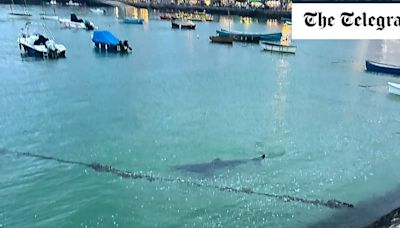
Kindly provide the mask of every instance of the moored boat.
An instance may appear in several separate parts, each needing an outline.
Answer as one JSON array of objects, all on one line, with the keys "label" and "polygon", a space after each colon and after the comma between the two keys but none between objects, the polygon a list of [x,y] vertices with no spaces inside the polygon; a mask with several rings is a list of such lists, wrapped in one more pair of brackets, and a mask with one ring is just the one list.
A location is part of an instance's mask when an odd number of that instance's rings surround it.
[{"label": "moored boat", "polygon": [[90,30],[94,30],[95,26],[92,22],[86,20],[80,19],[74,14],[71,14],[70,19],[59,19],[59,22],[62,27],[69,28],[83,29]]},{"label": "moored boat", "polygon": [[195,29],[196,26],[197,25],[192,22],[193,21],[181,19],[176,19],[178,20],[171,20],[171,22],[172,28],[185,29]]},{"label": "moored boat", "polygon": [[28,19],[33,15],[29,13],[24,13],[10,12],[9,15],[11,17],[24,19]]},{"label": "moored boat", "polygon": [[26,0],[24,0],[24,11],[22,12],[14,12],[13,5],[14,7],[14,1],[12,0],[11,2],[9,16],[15,18],[28,19],[33,15],[29,13],[27,9]]},{"label": "moored boat", "polygon": [[223,29],[216,31],[219,36],[224,37],[232,37],[234,41],[247,42],[258,43],[262,40],[267,41],[278,41],[282,38],[282,33],[272,33],[268,34],[254,33],[247,33],[232,31],[230,31]]},{"label": "moored boat", "polygon": [[383,73],[395,75],[400,75],[400,66],[392,65],[366,60],[366,70],[380,73]]},{"label": "moored boat", "polygon": [[45,14],[41,14],[40,17],[40,19],[45,20],[59,20],[59,17],[56,15]]},{"label": "moored boat", "polygon": [[145,19],[141,19],[132,17],[126,17],[120,21],[123,23],[128,24],[143,24],[144,20]]},{"label": "moored boat", "polygon": [[31,57],[46,58],[58,58],[65,57],[66,50],[65,46],[61,44],[57,44],[46,28],[42,25],[36,25],[36,23],[34,28],[31,23],[27,23],[24,28],[21,35],[18,40],[19,47],[22,53],[26,55]]},{"label": "moored boat", "polygon": [[55,9],[53,9],[53,14],[49,14],[44,11],[41,13],[40,14],[40,19],[45,20],[59,20],[59,18],[56,14]]},{"label": "moored boat", "polygon": [[99,8],[92,9],[94,8],[90,8],[90,11],[95,14],[104,14],[107,12],[103,9]]},{"label": "moored boat", "polygon": [[68,6],[80,6],[81,4],[77,2],[72,2],[74,1],[70,0],[65,4]]},{"label": "moored boat", "polygon": [[263,50],[268,51],[275,52],[286,53],[295,54],[296,50],[296,46],[290,45],[283,45],[279,43],[268,42],[266,41],[261,41],[260,44],[263,49]]},{"label": "moored boat", "polygon": [[291,23],[292,22],[291,18],[289,18],[281,17],[280,21],[283,23]]},{"label": "moored boat", "polygon": [[229,44],[233,44],[233,39],[232,37],[228,37],[214,36],[210,36],[209,38],[212,42],[217,43]]},{"label": "moored boat", "polygon": [[205,22],[208,21],[213,21],[213,16],[204,12],[196,12],[198,11],[195,12],[191,14],[187,15],[186,19],[193,21]]},{"label": "moored boat", "polygon": [[400,96],[400,84],[391,82],[388,82],[388,92],[393,94],[398,95]]},{"label": "moored boat", "polygon": [[94,31],[92,37],[92,41],[94,45],[94,49],[95,48],[102,51],[118,53],[127,53],[132,51],[132,49],[129,45],[127,40],[123,41],[120,40],[111,33],[108,31]]},{"label": "moored boat", "polygon": [[262,41],[260,41],[260,45],[262,46],[263,50],[267,51],[285,53],[295,54],[296,50],[296,46],[292,45],[291,44],[291,25],[286,23],[285,24],[282,29],[282,36],[280,42]]},{"label": "moored boat", "polygon": [[171,20],[172,18],[173,17],[169,14],[162,14],[164,15],[160,15],[160,19],[163,20]]}]

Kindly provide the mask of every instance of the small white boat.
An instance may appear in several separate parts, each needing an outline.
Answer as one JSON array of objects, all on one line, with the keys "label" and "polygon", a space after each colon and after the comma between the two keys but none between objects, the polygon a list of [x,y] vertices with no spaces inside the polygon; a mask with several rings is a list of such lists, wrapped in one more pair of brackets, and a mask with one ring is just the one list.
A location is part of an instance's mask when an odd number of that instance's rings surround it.
[{"label": "small white boat", "polygon": [[295,54],[296,50],[296,46],[292,45],[291,44],[291,24],[287,23],[286,22],[282,29],[282,34],[280,42],[260,41],[260,44],[263,49],[263,50],[267,51],[284,53]]},{"label": "small white boat", "polygon": [[26,19],[30,19],[32,15],[31,14],[26,12],[22,13],[10,12],[9,15],[12,18]]},{"label": "small white boat", "polygon": [[21,36],[17,40],[21,51],[24,55],[32,57],[43,58],[58,58],[65,57],[66,50],[65,46],[61,44],[57,44],[46,27],[42,24],[32,24],[28,22],[22,32]]},{"label": "small white boat", "polygon": [[260,44],[265,51],[277,52],[286,53],[295,54],[296,50],[296,46],[289,45],[289,46],[279,44],[279,43],[268,42],[264,41],[265,42],[260,42]]},{"label": "small white boat", "polygon": [[95,14],[105,14],[106,13],[104,9],[99,8],[93,9],[91,7],[90,11]]},{"label": "small white boat", "polygon": [[53,14],[49,14],[47,13],[43,10],[42,14],[41,12],[40,15],[40,19],[45,20],[59,20],[59,18],[56,14],[55,9],[53,9]]},{"label": "small white boat", "polygon": [[9,16],[13,18],[27,19],[31,18],[32,14],[29,13],[27,9],[26,2],[26,0],[24,0],[24,11],[22,12],[14,12],[13,5],[14,7],[14,1],[12,0],[12,4],[10,5],[10,9]]},{"label": "small white boat", "polygon": [[195,29],[196,26],[197,25],[192,22],[193,21],[182,19],[177,20],[179,19],[175,20],[171,20],[171,22],[172,28],[185,29]]},{"label": "small white boat", "polygon": [[144,19],[131,17],[126,17],[120,21],[122,22],[120,23],[131,24],[142,24],[144,23]]},{"label": "small white boat", "polygon": [[74,1],[70,0],[65,4],[68,6],[80,6],[81,4],[77,2],[72,2]]},{"label": "small white boat", "polygon": [[388,92],[396,95],[400,95],[400,84],[391,82],[388,82]]},{"label": "small white boat", "polygon": [[41,14],[40,17],[40,19],[45,20],[59,20],[59,17],[56,15]]},{"label": "small white boat", "polygon": [[51,0],[50,3],[50,5],[57,5],[57,4],[56,0]]},{"label": "small white boat", "polygon": [[71,14],[71,15],[70,19],[59,19],[59,22],[62,27],[68,28],[83,29],[89,30],[93,30],[95,29],[95,25],[91,22],[86,20],[79,19],[75,14]]}]

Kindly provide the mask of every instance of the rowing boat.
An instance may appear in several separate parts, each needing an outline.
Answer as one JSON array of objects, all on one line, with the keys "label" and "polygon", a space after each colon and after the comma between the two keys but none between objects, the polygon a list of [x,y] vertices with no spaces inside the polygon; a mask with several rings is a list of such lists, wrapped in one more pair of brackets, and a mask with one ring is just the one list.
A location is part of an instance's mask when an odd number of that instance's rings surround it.
[{"label": "rowing boat", "polygon": [[366,67],[367,71],[371,71],[376,72],[390,74],[396,75],[400,75],[400,66],[392,65],[366,60]]},{"label": "rowing boat", "polygon": [[396,95],[400,95],[400,84],[391,82],[388,82],[388,92]]}]

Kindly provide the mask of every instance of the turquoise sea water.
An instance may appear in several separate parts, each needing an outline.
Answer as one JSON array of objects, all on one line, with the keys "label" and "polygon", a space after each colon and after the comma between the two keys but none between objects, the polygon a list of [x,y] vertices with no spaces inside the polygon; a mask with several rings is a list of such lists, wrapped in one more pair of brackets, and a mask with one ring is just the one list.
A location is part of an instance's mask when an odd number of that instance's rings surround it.
[{"label": "turquoise sea water", "polygon": [[[297,55],[281,55],[262,52],[259,45],[236,43],[232,46],[211,44],[207,38],[221,27],[244,31],[265,32],[280,32],[281,25],[275,22],[241,20],[237,18],[217,17],[214,23],[198,23],[195,31],[172,30],[169,22],[159,20],[158,12],[130,9],[130,12],[146,18],[144,26],[119,24],[115,16],[117,10],[109,7],[107,15],[96,15],[85,9],[57,7],[56,13],[65,17],[72,11],[129,42],[134,49],[133,54],[127,56],[98,54],[92,48],[90,31],[61,29],[55,21],[43,21],[57,40],[67,47],[67,59],[41,61],[20,57],[17,38],[26,21],[8,18],[8,5],[0,5],[0,147],[12,151],[28,152],[81,162],[99,162],[123,169],[161,177],[180,178],[210,185],[250,188],[254,191],[323,200],[336,199],[358,205],[398,188],[400,181],[399,163],[400,129],[400,98],[387,93],[386,82],[400,82],[397,78],[363,72],[366,58],[400,65],[396,51],[400,45],[400,41],[297,41]],[[0,227],[285,227],[308,227],[330,218],[340,210],[296,202],[286,202],[271,198],[240,193],[222,192],[211,188],[166,182],[124,179],[105,173],[98,173],[82,166],[10,155],[0,155]],[[225,160],[254,158],[264,153],[268,158],[259,164],[247,164],[229,169],[221,169],[212,177],[174,170],[172,166],[208,162],[218,158]],[[40,7],[30,7],[34,21],[39,22]],[[373,216],[353,220],[356,225],[368,223]],[[385,214],[387,207],[377,205]],[[373,87],[363,88],[358,85],[369,85]]]}]

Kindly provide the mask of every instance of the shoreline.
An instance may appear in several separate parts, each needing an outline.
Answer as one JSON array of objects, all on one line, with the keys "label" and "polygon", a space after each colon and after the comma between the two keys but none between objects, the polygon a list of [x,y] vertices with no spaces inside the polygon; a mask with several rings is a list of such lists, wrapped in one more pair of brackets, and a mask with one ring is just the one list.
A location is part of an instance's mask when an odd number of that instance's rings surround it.
[{"label": "shoreline", "polygon": [[[272,19],[291,18],[291,11],[279,9],[276,10],[272,9],[249,9],[233,7],[229,7],[199,6],[191,6],[164,4],[138,3],[130,2],[127,0],[87,0],[83,1],[77,1],[84,5],[89,6],[115,6],[123,4],[129,6],[140,8],[145,8],[151,10],[158,10],[161,12],[186,12],[190,13],[196,11],[201,12],[205,11],[207,13],[217,15],[231,15],[248,17]],[[44,1],[40,0],[26,0],[26,4],[42,5]],[[24,4],[24,0],[14,0],[14,4]],[[6,0],[0,0],[0,4],[10,4],[10,2]],[[56,1],[64,5],[69,1],[65,0],[60,0]]]},{"label": "shoreline", "polygon": [[202,6],[186,6],[180,5],[162,4],[140,3],[134,3],[126,1],[121,0],[117,2],[125,3],[124,4],[138,8],[145,8],[153,10],[153,9],[161,11],[171,11],[178,12],[176,11],[188,12],[192,12],[196,11],[201,12],[205,11],[205,12],[210,14],[225,15],[232,15],[250,17],[259,17],[271,19],[280,19],[283,17],[287,18],[291,18],[291,11],[285,10],[261,9],[248,9],[233,7],[224,7]]},{"label": "shoreline", "polygon": [[[86,0],[84,1],[78,1],[83,4],[81,7],[87,6],[92,7],[100,7],[111,6],[101,1],[95,0]],[[43,5],[43,1],[41,0],[26,0],[26,4],[29,5]],[[58,5],[56,6],[66,6],[65,4],[69,1],[67,0],[57,0]],[[9,5],[11,4],[11,0],[0,0],[0,4]],[[23,5],[25,1],[21,0],[14,0],[14,4],[17,5]],[[74,0],[75,3],[76,0]]]}]

